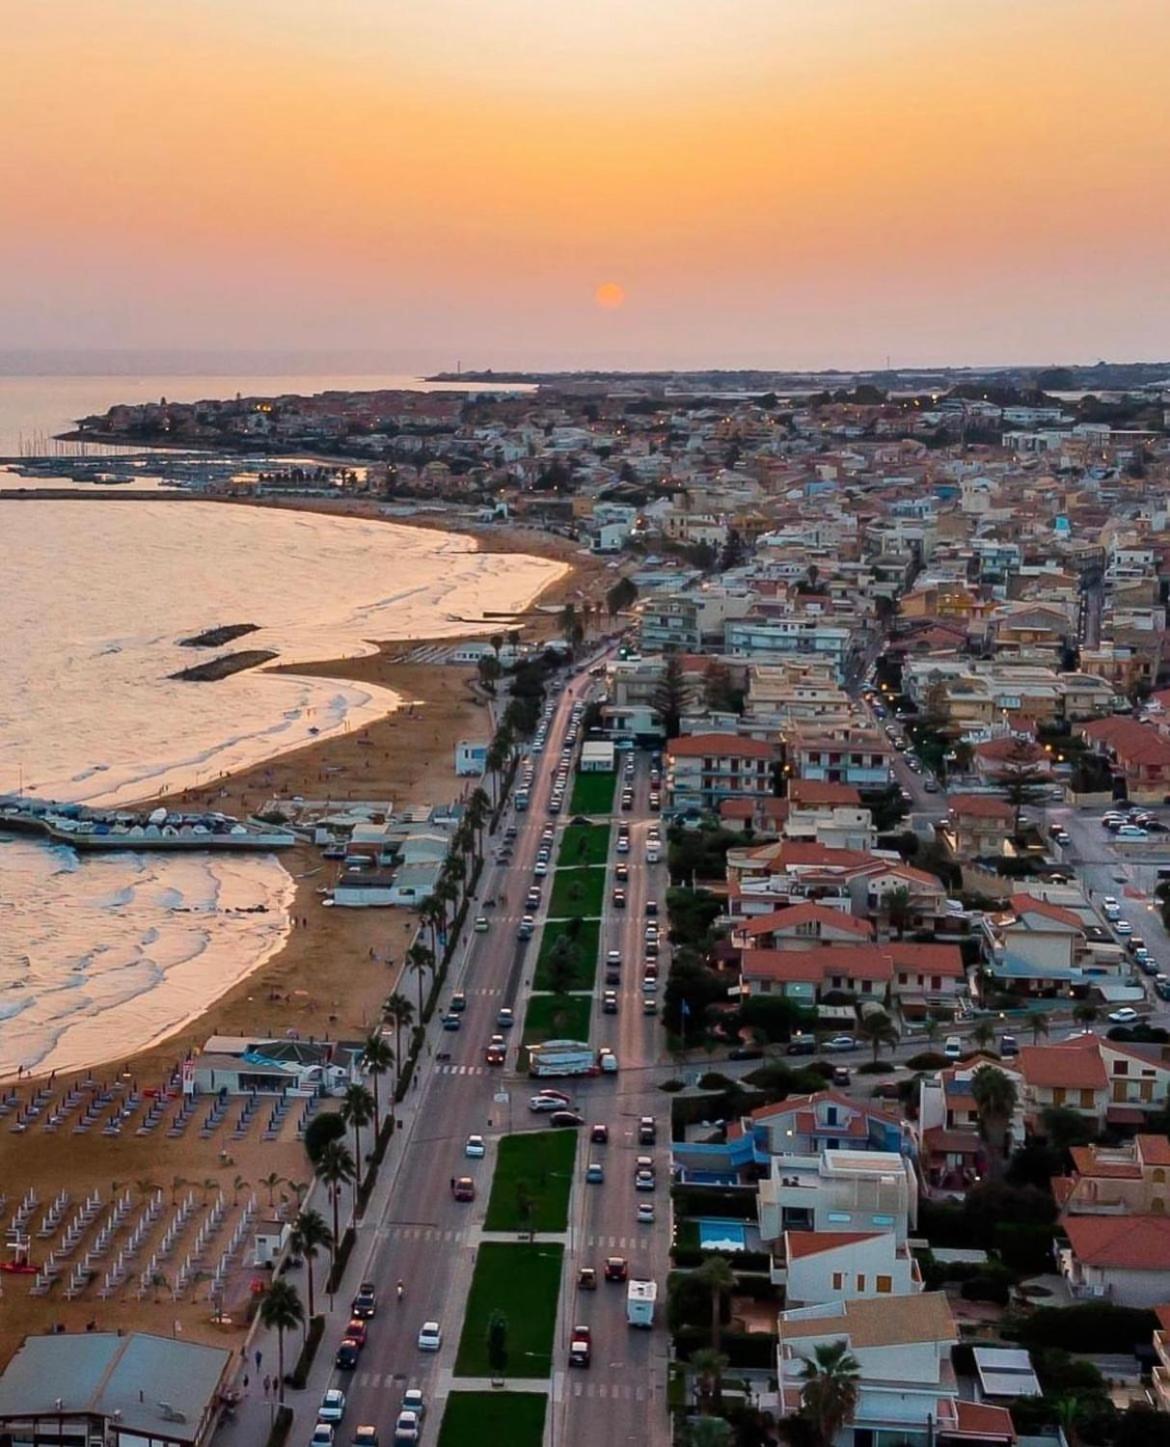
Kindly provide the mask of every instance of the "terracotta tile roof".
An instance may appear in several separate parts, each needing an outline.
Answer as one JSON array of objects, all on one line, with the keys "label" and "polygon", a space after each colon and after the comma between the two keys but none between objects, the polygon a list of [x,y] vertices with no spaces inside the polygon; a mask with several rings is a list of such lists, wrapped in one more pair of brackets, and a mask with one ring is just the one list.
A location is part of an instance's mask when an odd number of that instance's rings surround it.
[{"label": "terracotta tile roof", "polygon": [[1063,1228],[1078,1259],[1084,1264],[1109,1269],[1170,1271],[1170,1218],[1152,1215],[1100,1216],[1069,1216],[1063,1223]]},{"label": "terracotta tile roof", "polygon": [[848,1338],[852,1349],[887,1347],[929,1342],[951,1343],[958,1340],[958,1331],[945,1293],[925,1292],[920,1294],[849,1300],[844,1303],[841,1314],[787,1321],[787,1313],[782,1312],[779,1319],[781,1340],[786,1343],[808,1338]]},{"label": "terracotta tile roof", "polygon": [[823,951],[817,950],[805,951],[758,949],[744,949],[741,963],[741,976],[745,979],[769,980],[774,982],[819,984],[823,976],[823,967],[819,961]]},{"label": "terracotta tile roof", "polygon": [[775,752],[773,746],[764,741],[727,734],[699,734],[675,738],[666,744],[666,753],[673,757],[730,757],[760,759],[771,759]]},{"label": "terracotta tile roof", "polygon": [[976,745],[974,752],[977,757],[993,762],[1008,763],[1022,767],[1041,765],[1047,768],[1049,764],[1049,757],[1042,748],[1031,740],[1020,740],[1008,737],[1003,737],[990,740]]},{"label": "terracotta tile roof", "polygon": [[855,918],[838,910],[810,902],[790,906],[761,916],[755,916],[741,928],[750,935],[767,934],[777,931],[791,929],[804,924],[819,922],[823,927],[836,929],[843,933],[869,939],[873,934],[873,925],[868,921]]},{"label": "terracotta tile roof", "polygon": [[1162,1136],[1139,1133],[1136,1138],[1137,1147],[1140,1158],[1146,1165],[1157,1166],[1170,1166],[1170,1140]]},{"label": "terracotta tile roof", "polygon": [[798,807],[802,806],[835,805],[860,807],[860,795],[855,787],[845,784],[826,781],[803,779],[797,778],[790,782],[788,792],[789,800]]},{"label": "terracotta tile roof", "polygon": [[1132,718],[1117,717],[1090,722],[1081,726],[1080,733],[1092,742],[1103,743],[1115,752],[1119,759],[1131,765],[1170,764],[1170,742],[1151,727]]},{"label": "terracotta tile roof", "polygon": [[720,802],[719,811],[721,818],[751,819],[754,815],[754,802],[749,799],[725,799]]},{"label": "terracotta tile roof", "polygon": [[1101,1160],[1096,1148],[1090,1145],[1070,1148],[1070,1154],[1076,1171],[1082,1176],[1116,1179],[1141,1179],[1141,1166],[1136,1162],[1124,1162]]},{"label": "terracotta tile roof", "polygon": [[748,1119],[754,1121],[814,1110],[818,1103],[825,1102],[847,1108],[850,1114],[866,1119],[873,1118],[892,1125],[901,1125],[900,1117],[874,1105],[860,1102],[834,1090],[824,1090],[809,1096],[790,1097],[784,1101],[758,1108],[750,1113]]},{"label": "terracotta tile roof", "polygon": [[991,1437],[1014,1441],[1016,1436],[1012,1415],[1008,1408],[957,1398],[955,1404],[957,1422],[954,1429],[946,1429],[943,1435],[971,1436],[985,1439]]},{"label": "terracotta tile roof", "polygon": [[870,944],[853,945],[827,945],[810,952],[820,963],[825,974],[846,976],[859,979],[888,980],[892,972],[892,961],[887,951],[882,947]]},{"label": "terracotta tile roof", "polygon": [[1170,1331],[1170,1304],[1163,1304],[1154,1308],[1160,1326],[1163,1331]]},{"label": "terracotta tile roof", "polygon": [[949,804],[950,813],[957,818],[979,818],[998,819],[1010,823],[1014,822],[1014,809],[1008,801],[991,795],[958,794],[950,797]]},{"label": "terracotta tile roof", "polygon": [[1053,1046],[1025,1046],[1020,1049],[1019,1067],[1024,1080],[1032,1087],[1051,1088],[1060,1087],[1103,1089],[1107,1084],[1107,1076],[1095,1036],[1083,1037],[1087,1044],[1083,1046],[1076,1040]]},{"label": "terracotta tile roof", "polygon": [[961,950],[958,945],[911,941],[901,941],[891,940],[884,946],[896,969],[913,970],[961,979],[965,973]]},{"label": "terracotta tile roof", "polygon": [[1038,915],[1055,922],[1063,924],[1083,933],[1085,928],[1084,924],[1080,917],[1072,911],[1025,893],[1011,895],[1010,904],[1011,911],[1018,916],[1029,914]]},{"label": "terracotta tile roof", "polygon": [[868,852],[833,848],[815,842],[784,841],[773,855],[775,872],[781,872],[790,866],[795,867],[828,866],[844,871],[862,869],[879,862]]},{"label": "terracotta tile roof", "polygon": [[950,1129],[943,1127],[932,1127],[923,1133],[923,1143],[929,1152],[975,1155],[983,1151],[983,1143],[981,1137],[973,1130]]},{"label": "terracotta tile roof", "polygon": [[793,1261],[875,1239],[883,1233],[877,1232],[846,1232],[786,1231],[785,1236],[785,1246],[787,1261]]}]

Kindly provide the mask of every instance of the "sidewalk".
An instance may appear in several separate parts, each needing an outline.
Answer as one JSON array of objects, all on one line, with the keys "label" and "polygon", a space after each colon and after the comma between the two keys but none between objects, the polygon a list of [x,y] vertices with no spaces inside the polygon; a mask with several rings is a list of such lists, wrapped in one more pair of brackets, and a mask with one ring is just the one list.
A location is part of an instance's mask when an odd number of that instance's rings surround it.
[{"label": "sidewalk", "polygon": [[[414,1080],[405,1098],[394,1110],[398,1125],[390,1140],[365,1215],[356,1228],[356,1238],[342,1284],[331,1305],[323,1289],[328,1271],[328,1258],[322,1254],[314,1261],[316,1309],[325,1319],[324,1334],[304,1389],[285,1388],[285,1405],[294,1410],[288,1442],[308,1441],[316,1421],[317,1409],[333,1371],[333,1355],[341,1330],[350,1317],[349,1307],[355,1284],[365,1278],[368,1264],[377,1244],[379,1225],[385,1215],[403,1155],[408,1150],[435,1067],[436,1038],[442,1038],[437,1010],[428,1027]],[[278,1402],[274,1391],[266,1401],[262,1385],[265,1374],[277,1377],[278,1350],[277,1333],[265,1330],[258,1317],[246,1345],[246,1358],[238,1355],[234,1386],[243,1391],[243,1376],[249,1376],[249,1387],[231,1419],[221,1421],[213,1437],[217,1447],[255,1447],[266,1440]],[[294,1370],[304,1338],[299,1330],[285,1337],[285,1373]],[[448,977],[453,978],[464,968],[473,936],[469,930]],[[289,1273],[307,1307],[304,1269]],[[311,1207],[322,1189],[315,1180],[304,1204]],[[329,1219],[331,1209],[326,1201],[316,1207]],[[352,1194],[349,1202],[342,1201],[342,1222],[352,1205]]]}]

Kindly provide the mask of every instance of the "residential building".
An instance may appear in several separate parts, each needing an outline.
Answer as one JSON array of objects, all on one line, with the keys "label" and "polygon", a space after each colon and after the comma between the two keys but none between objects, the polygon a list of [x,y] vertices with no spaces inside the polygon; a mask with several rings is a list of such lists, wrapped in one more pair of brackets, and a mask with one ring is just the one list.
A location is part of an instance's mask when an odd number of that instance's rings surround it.
[{"label": "residential building", "polygon": [[1154,1308],[1170,1299],[1170,1218],[1164,1215],[1096,1215],[1070,1215],[1061,1222],[1068,1244],[1057,1249],[1057,1264],[1074,1297],[1099,1298],[1120,1306]]},{"label": "residential building", "polygon": [[893,779],[892,765],[893,749],[884,735],[874,728],[846,728],[830,733],[798,727],[786,734],[786,745],[790,765],[799,779],[842,784],[858,787],[879,788],[887,786]]},{"label": "residential building", "polygon": [[837,1434],[832,1447],[882,1447],[896,1443],[919,1447],[938,1447],[950,1440],[1007,1444],[1016,1440],[1011,1415],[1006,1408],[961,1398],[950,1355],[960,1336],[944,1292],[926,1292],[897,1296],[874,1296],[785,1311],[779,1315],[777,1361],[781,1418],[800,1411],[803,1371],[818,1347],[843,1341],[859,1366],[857,1405],[851,1419]]},{"label": "residential building", "polygon": [[776,751],[772,745],[760,740],[720,734],[696,734],[667,741],[665,752],[665,782],[672,807],[679,809],[694,807],[715,808],[725,798],[762,799],[773,792],[773,773]]},{"label": "residential building", "polygon": [[869,851],[876,845],[876,831],[870,810],[862,806],[858,791],[851,785],[794,777],[789,783],[788,792],[789,809],[782,831],[785,838],[819,843],[827,847]]},{"label": "residential building", "polygon": [[853,630],[815,619],[783,617],[766,619],[750,618],[729,621],[725,627],[724,650],[731,656],[765,662],[777,661],[791,655],[822,655],[833,663],[835,681],[842,682],[853,646]]},{"label": "residential building", "polygon": [[1006,800],[992,795],[978,794],[956,794],[950,796],[945,830],[952,852],[961,859],[995,858],[1002,856],[1014,832],[1015,808]]},{"label": "residential building", "polygon": [[483,775],[486,769],[486,762],[489,745],[487,741],[477,741],[459,740],[455,746],[455,772],[458,777]]},{"label": "residential building", "polygon": [[1150,1214],[1165,1215],[1170,1201],[1168,1174],[1170,1170],[1170,1142],[1163,1136],[1138,1133],[1133,1140],[1114,1146],[1091,1144],[1069,1150],[1074,1167],[1069,1174],[1052,1180],[1053,1191],[1064,1215],[1097,1214]]},{"label": "residential building", "polygon": [[775,1255],[771,1275],[774,1283],[785,1287],[785,1303],[788,1309],[875,1297],[904,1296],[923,1291],[923,1282],[919,1266],[906,1243],[899,1244],[893,1232],[786,1231],[779,1251]]},{"label": "residential building", "polygon": [[757,1205],[760,1234],[764,1242],[777,1242],[788,1231],[890,1231],[902,1245],[916,1226],[918,1193],[913,1163],[905,1156],[890,1152],[825,1149],[818,1155],[785,1154],[771,1158],[769,1176],[759,1182]]},{"label": "residential building", "polygon": [[1095,750],[1111,761],[1118,777],[1124,781],[1128,798],[1138,802],[1161,803],[1170,793],[1170,741],[1149,724],[1121,716],[1080,725],[1077,731]]}]

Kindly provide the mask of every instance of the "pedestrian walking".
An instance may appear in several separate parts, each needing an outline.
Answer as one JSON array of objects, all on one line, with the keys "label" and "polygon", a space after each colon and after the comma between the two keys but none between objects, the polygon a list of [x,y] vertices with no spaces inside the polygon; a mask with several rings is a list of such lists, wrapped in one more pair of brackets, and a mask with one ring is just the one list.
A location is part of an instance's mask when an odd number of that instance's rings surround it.
[{"label": "pedestrian walking", "polygon": [[271,1381],[270,1375],[266,1374],[263,1380],[263,1387],[266,1400],[269,1396]]},{"label": "pedestrian walking", "polygon": [[262,1351],[258,1348],[255,1352],[255,1363],[257,1372],[259,1372],[262,1362]]},{"label": "pedestrian walking", "polygon": [[250,1379],[248,1373],[244,1373],[242,1381],[243,1391],[247,1393],[249,1387]]}]

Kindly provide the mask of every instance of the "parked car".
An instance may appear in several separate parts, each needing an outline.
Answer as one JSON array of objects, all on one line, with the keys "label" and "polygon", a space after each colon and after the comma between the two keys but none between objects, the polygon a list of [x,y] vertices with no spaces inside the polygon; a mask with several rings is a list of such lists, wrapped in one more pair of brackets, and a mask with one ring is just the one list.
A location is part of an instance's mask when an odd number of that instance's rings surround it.
[{"label": "parked car", "polygon": [[999,1052],[1002,1058],[1013,1058],[1019,1056],[1019,1047],[1018,1040],[1010,1034],[1006,1034],[1001,1037]]},{"label": "parked car", "polygon": [[1141,1018],[1138,1011],[1129,1006],[1124,1006],[1109,1013],[1107,1018],[1111,1024],[1130,1025],[1138,1022]]},{"label": "parked car", "polygon": [[963,1053],[963,1043],[961,1037],[957,1035],[952,1035],[947,1037],[944,1044],[943,1053],[946,1058],[952,1060],[956,1060],[960,1059]]},{"label": "parked car", "polygon": [[848,1052],[858,1049],[858,1043],[856,1038],[848,1034],[841,1034],[833,1037],[825,1042],[823,1048],[826,1053],[841,1053]]},{"label": "parked car", "polygon": [[410,1388],[404,1392],[400,1409],[414,1411],[420,1420],[425,1416],[425,1403],[422,1390],[418,1388]]},{"label": "parked car", "polygon": [[324,1394],[318,1410],[318,1422],[335,1423],[340,1422],[344,1415],[346,1407],[346,1397],[344,1392],[337,1388],[330,1388]]},{"label": "parked car", "polygon": [[561,1128],[577,1127],[584,1124],[584,1118],[579,1113],[568,1110],[557,1110],[550,1117],[550,1126]]},{"label": "parked car", "polygon": [[817,1044],[815,1036],[809,1035],[794,1035],[786,1047],[786,1055],[794,1056],[812,1055],[816,1053]]}]

